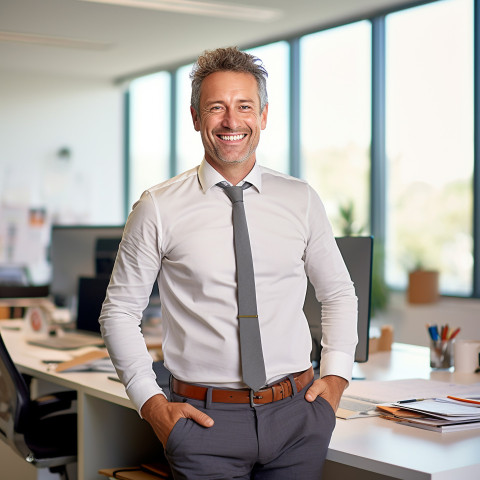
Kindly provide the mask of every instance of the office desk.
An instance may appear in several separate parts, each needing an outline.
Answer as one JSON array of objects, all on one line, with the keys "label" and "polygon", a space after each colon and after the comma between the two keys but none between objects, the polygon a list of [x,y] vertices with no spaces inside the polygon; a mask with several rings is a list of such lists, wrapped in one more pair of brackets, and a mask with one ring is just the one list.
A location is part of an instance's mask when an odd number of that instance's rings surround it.
[{"label": "office desk", "polygon": [[78,394],[77,408],[78,412],[78,453],[77,476],[78,480],[89,480],[105,478],[97,473],[100,468],[134,465],[147,459],[153,460],[162,454],[163,448],[146,422],[141,419],[126,395],[123,385],[108,379],[108,374],[99,372],[81,372],[57,373],[50,371],[40,358],[55,359],[56,351],[26,344],[21,332],[4,329],[0,323],[2,335],[12,357],[21,372],[30,375],[41,382],[47,382],[52,385],[51,391],[59,387],[76,390]]},{"label": "office desk", "polygon": [[[395,424],[376,417],[372,418],[344,420],[338,419],[328,453],[324,480],[334,480],[397,478],[416,480],[480,479],[480,430],[447,433],[443,434]],[[23,340],[21,333],[2,329],[2,334],[14,360],[22,371],[36,378],[78,391],[79,439],[78,466],[78,480],[99,480],[97,470],[101,468],[132,464],[154,457],[162,447],[146,423],[140,419],[127,397],[121,384],[107,379],[108,375],[104,373],[56,373],[47,371],[47,367],[38,358],[38,347],[29,346]],[[448,372],[431,372],[429,365],[428,348],[395,344],[392,352],[380,352],[372,354],[368,363],[355,366],[354,374],[372,380],[407,378],[426,378],[463,383],[472,383],[480,381],[480,375],[460,375]]]},{"label": "office desk", "polygon": [[[480,429],[461,432],[439,433],[401,425],[377,417],[345,420],[338,418],[327,456],[326,479],[366,479],[397,478],[413,480],[480,480]],[[371,355],[368,363],[355,365],[354,376],[363,377],[368,380],[390,380],[406,378],[422,378],[457,383],[468,384],[480,382],[480,374],[457,374],[447,371],[432,371],[429,366],[429,348],[400,344],[394,344],[392,352],[378,352]],[[338,464],[349,467],[340,477],[338,472],[341,468]]]}]

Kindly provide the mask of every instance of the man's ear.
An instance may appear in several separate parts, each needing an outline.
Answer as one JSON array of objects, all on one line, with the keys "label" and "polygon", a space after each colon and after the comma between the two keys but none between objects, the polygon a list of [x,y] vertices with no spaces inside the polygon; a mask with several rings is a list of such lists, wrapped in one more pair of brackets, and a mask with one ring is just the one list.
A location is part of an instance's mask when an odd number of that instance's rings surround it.
[{"label": "man's ear", "polygon": [[196,131],[200,131],[200,121],[199,116],[195,109],[191,106],[190,105],[190,110],[193,122],[194,128]]},{"label": "man's ear", "polygon": [[264,108],[261,114],[261,129],[263,130],[265,129],[267,124],[268,108],[268,103],[267,103]]}]

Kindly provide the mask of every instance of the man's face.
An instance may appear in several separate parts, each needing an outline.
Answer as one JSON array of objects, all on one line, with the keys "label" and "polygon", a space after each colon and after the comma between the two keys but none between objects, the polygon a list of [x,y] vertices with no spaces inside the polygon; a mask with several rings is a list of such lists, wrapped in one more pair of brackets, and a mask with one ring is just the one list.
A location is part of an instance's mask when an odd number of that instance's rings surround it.
[{"label": "man's face", "polygon": [[260,138],[260,131],[266,127],[268,105],[260,113],[260,101],[258,93],[257,82],[252,74],[226,71],[214,73],[205,78],[202,84],[198,114],[192,107],[191,111],[195,130],[200,131],[205,151],[206,160],[213,166],[222,169],[229,165],[242,163],[246,162],[252,166],[255,162],[255,151]]}]

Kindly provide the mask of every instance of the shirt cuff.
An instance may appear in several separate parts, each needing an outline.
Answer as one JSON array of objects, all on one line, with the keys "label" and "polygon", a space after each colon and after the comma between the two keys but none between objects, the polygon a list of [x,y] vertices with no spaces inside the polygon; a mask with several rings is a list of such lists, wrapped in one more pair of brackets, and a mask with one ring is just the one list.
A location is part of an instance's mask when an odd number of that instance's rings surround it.
[{"label": "shirt cuff", "polygon": [[331,351],[326,354],[324,349],[322,352],[320,364],[320,378],[329,375],[333,375],[341,377],[350,382],[352,377],[353,364],[354,360],[352,356],[346,353],[338,351]]},{"label": "shirt cuff", "polygon": [[150,378],[146,378],[135,381],[129,388],[126,388],[126,392],[141,417],[141,413],[140,412],[142,407],[147,400],[155,395],[160,394],[164,395],[166,399],[166,395],[156,382]]}]

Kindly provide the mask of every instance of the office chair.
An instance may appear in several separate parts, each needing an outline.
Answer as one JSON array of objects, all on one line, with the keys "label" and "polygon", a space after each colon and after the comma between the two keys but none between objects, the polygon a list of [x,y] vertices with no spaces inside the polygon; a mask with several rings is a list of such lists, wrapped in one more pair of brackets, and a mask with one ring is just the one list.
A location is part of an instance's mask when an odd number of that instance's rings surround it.
[{"label": "office chair", "polygon": [[48,468],[53,473],[58,473],[62,479],[68,480],[66,465],[76,462],[77,448],[77,415],[73,413],[63,413],[71,407],[73,401],[76,397],[76,392],[69,391],[52,394],[34,400],[30,399],[30,390],[25,379],[17,369],[8,352],[0,333],[0,438],[29,463],[38,468]]}]

